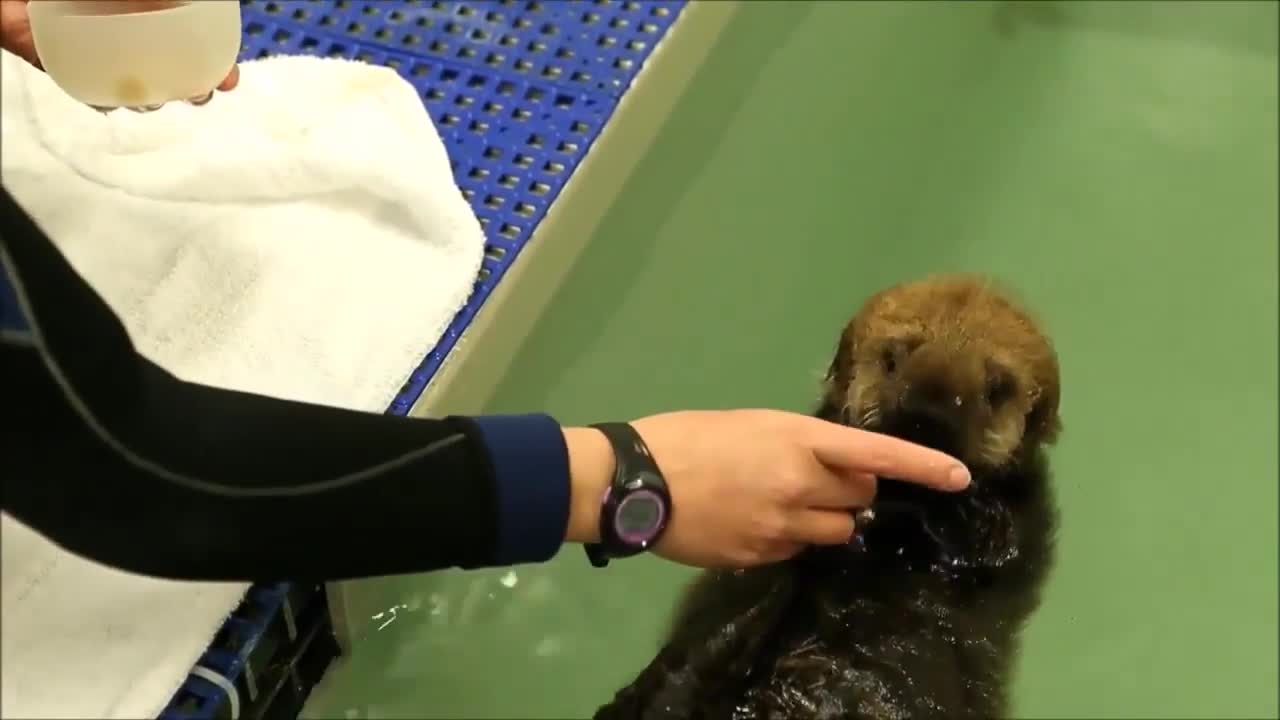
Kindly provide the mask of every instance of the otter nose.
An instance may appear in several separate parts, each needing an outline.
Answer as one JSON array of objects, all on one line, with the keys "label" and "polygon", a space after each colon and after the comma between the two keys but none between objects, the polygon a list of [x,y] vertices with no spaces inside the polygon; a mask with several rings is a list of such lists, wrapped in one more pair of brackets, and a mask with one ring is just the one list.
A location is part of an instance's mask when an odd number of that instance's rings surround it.
[{"label": "otter nose", "polygon": [[961,425],[963,420],[964,402],[962,395],[949,383],[931,379],[909,383],[903,390],[900,402],[900,410],[906,420],[912,424],[933,430],[954,433]]}]

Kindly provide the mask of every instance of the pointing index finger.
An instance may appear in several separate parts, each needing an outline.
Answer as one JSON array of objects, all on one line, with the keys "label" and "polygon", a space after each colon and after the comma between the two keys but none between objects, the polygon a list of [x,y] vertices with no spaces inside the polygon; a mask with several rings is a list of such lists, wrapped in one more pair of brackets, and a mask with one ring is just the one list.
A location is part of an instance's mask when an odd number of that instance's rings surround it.
[{"label": "pointing index finger", "polygon": [[846,471],[861,472],[913,482],[946,491],[957,491],[966,488],[972,480],[967,468],[958,460],[944,453],[890,436],[818,420],[817,424],[823,426],[812,435],[812,450],[819,461],[832,468]]}]

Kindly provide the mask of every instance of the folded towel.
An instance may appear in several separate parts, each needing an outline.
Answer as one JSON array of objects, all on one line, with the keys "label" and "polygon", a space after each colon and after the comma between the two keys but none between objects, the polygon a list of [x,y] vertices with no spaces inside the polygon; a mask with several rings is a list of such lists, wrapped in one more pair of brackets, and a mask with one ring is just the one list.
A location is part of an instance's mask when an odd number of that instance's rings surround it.
[{"label": "folded towel", "polygon": [[[383,410],[468,297],[483,257],[483,231],[452,178],[445,148],[414,89],[391,70],[340,60],[282,56],[243,64],[239,88],[199,108],[177,103],[147,115],[121,111],[105,116],[68,98],[45,76],[6,52],[3,57],[0,169],[5,185],[121,317],[141,352],[184,380],[367,411]],[[71,556],[7,516],[3,523],[3,618],[0,715],[7,717],[155,717],[246,590],[242,585],[174,583],[132,576]]]}]

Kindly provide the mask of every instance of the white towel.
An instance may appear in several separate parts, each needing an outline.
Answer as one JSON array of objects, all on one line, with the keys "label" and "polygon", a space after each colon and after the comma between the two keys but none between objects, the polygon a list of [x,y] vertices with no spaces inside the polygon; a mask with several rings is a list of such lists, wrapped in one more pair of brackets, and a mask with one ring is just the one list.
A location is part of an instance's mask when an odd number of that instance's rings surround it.
[{"label": "white towel", "polygon": [[[3,57],[0,163],[4,183],[124,321],[140,351],[181,378],[213,385],[370,411],[382,411],[466,300],[483,258],[483,231],[453,180],[444,146],[413,87],[391,70],[340,60],[282,56],[243,64],[239,88],[199,108],[177,103],[147,115],[121,111],[105,116],[68,98],[45,76],[6,52]],[[172,583],[123,574],[69,555],[7,516],[3,523],[3,618],[0,715],[7,717],[155,717],[179,685],[245,589],[242,585]]]}]

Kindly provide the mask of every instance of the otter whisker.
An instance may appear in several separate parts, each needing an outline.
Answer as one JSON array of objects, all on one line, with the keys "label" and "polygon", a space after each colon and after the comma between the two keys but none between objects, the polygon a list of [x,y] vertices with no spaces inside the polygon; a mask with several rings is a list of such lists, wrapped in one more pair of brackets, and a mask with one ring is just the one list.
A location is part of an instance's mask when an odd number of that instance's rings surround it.
[{"label": "otter whisker", "polygon": [[864,405],[858,419],[858,426],[864,428],[868,427],[880,420],[879,402],[871,401]]},{"label": "otter whisker", "polygon": [[850,404],[847,400],[840,408],[840,417],[842,422],[846,424],[850,422],[852,415],[852,409]]},{"label": "otter whisker", "polygon": [[794,656],[809,652],[817,647],[817,637],[809,639],[788,653],[788,656]]}]

